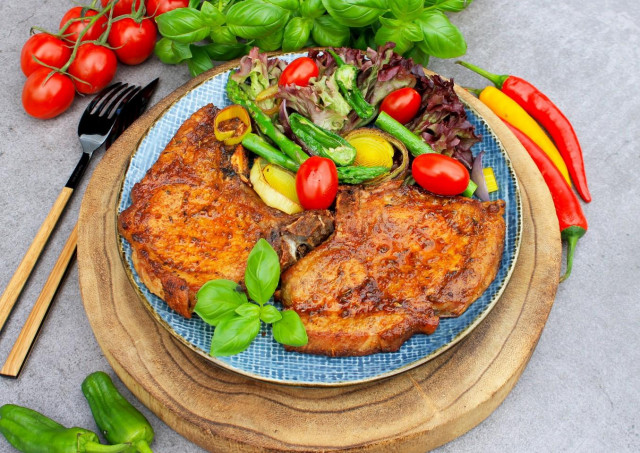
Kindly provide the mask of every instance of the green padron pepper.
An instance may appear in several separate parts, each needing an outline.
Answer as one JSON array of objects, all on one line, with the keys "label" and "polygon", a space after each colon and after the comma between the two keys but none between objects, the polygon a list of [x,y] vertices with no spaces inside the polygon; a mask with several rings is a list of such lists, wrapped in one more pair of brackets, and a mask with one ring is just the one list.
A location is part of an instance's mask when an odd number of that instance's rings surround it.
[{"label": "green padron pepper", "polygon": [[82,391],[88,402],[97,425],[107,440],[112,443],[129,443],[131,447],[128,452],[152,453],[149,444],[153,441],[154,431],[147,419],[118,392],[109,376],[103,372],[95,372],[88,376],[82,384]]},{"label": "green padron pepper", "polygon": [[0,407],[0,431],[12,446],[23,453],[102,453],[131,451],[131,445],[127,443],[115,445],[104,445],[99,443],[99,438],[94,432],[78,427],[68,428],[31,409],[10,404]]}]

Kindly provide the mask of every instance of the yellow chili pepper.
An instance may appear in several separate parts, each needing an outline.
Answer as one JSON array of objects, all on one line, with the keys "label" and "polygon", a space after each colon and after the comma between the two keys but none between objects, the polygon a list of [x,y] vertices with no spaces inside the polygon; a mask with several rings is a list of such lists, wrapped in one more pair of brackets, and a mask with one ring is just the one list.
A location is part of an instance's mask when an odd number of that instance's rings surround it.
[{"label": "yellow chili pepper", "polygon": [[214,133],[217,140],[221,141],[226,145],[234,145],[240,143],[245,136],[251,132],[251,120],[247,111],[242,106],[236,105],[231,105],[220,111],[216,116],[214,122]]},{"label": "yellow chili pepper", "polygon": [[569,185],[572,186],[567,167],[558,150],[554,144],[545,132],[533,118],[521,107],[513,100],[501,91],[493,86],[488,86],[479,93],[479,99],[493,111],[498,117],[512,125],[518,129],[526,135],[540,147],[549,157],[561,173]]}]

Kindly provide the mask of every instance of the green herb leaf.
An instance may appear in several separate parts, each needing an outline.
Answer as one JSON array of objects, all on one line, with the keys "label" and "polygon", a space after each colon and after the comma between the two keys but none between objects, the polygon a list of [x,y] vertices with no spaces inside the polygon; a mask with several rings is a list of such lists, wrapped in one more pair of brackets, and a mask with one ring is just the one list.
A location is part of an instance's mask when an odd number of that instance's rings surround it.
[{"label": "green herb leaf", "polygon": [[294,12],[298,10],[299,8],[299,0],[263,0],[265,1],[280,7],[281,8]]},{"label": "green herb leaf", "polygon": [[415,46],[404,55],[408,58],[412,58],[414,62],[421,65],[426,68],[429,62],[429,55],[425,53],[416,46]]},{"label": "green herb leaf", "polygon": [[209,37],[214,43],[223,44],[236,44],[238,41],[236,35],[226,26],[218,26],[216,27],[212,27]]},{"label": "green herb leaf", "polygon": [[205,322],[211,325],[216,326],[224,319],[234,314],[235,310],[242,305],[248,303],[246,295],[240,291],[237,283],[229,280],[212,280],[206,283],[201,287],[196,296],[197,301],[194,310]]},{"label": "green herb leaf", "polygon": [[204,46],[191,45],[190,49],[192,54],[192,58],[187,61],[187,65],[190,73],[192,77],[194,77],[212,68],[213,68],[213,64]]},{"label": "green herb leaf", "polygon": [[424,0],[387,0],[389,8],[393,15],[397,18],[405,21],[409,21],[415,18],[422,12]]},{"label": "green herb leaf", "polygon": [[222,320],[215,329],[211,343],[210,354],[213,356],[228,356],[237,354],[247,349],[260,331],[260,318],[250,318],[236,315]]},{"label": "green herb leaf", "polygon": [[285,30],[281,29],[266,37],[257,39],[255,41],[255,45],[259,47],[263,51],[274,51],[280,48],[282,44],[283,40],[284,31]]},{"label": "green herb leaf", "polygon": [[260,308],[260,318],[264,323],[270,324],[280,320],[282,316],[279,310],[275,306],[268,304],[266,304]]},{"label": "green herb leaf", "polygon": [[156,17],[156,21],[159,31],[163,36],[183,44],[188,44],[200,41],[206,38],[209,34],[209,28],[201,12],[195,9],[189,8],[179,8],[160,15]]},{"label": "green herb leaf", "polygon": [[236,58],[249,52],[250,46],[244,43],[226,44],[221,43],[219,44],[214,43],[214,44],[205,45],[204,47],[211,59],[217,61],[227,61]]},{"label": "green herb leaf", "polygon": [[253,248],[249,255],[245,272],[245,283],[250,297],[261,305],[267,302],[274,293],[279,281],[280,275],[280,265],[278,255],[267,241],[261,238]]},{"label": "green herb leaf", "polygon": [[458,28],[454,26],[442,12],[438,11],[425,11],[417,18],[416,23],[421,27],[424,37],[424,41],[417,43],[420,50],[426,54],[434,56],[438,58],[452,58],[465,54],[467,49],[465,40]]},{"label": "green herb leaf", "polygon": [[[374,38],[376,45],[383,45],[387,42],[395,42],[396,46],[394,51],[402,55],[413,46],[412,42],[405,36],[406,24],[400,21],[390,19],[386,19],[384,25],[377,30]],[[381,18],[381,24],[382,22],[383,18]]]},{"label": "green herb leaf", "polygon": [[300,0],[300,5],[299,9],[300,13],[303,17],[310,18],[314,19],[323,15],[327,11],[323,5],[322,0]]},{"label": "green herb leaf", "polygon": [[302,17],[295,17],[290,20],[285,29],[282,44],[282,51],[293,51],[301,49],[306,43],[309,38],[313,26],[313,22],[311,19]]},{"label": "green herb leaf", "polygon": [[225,21],[225,17],[223,13],[218,10],[211,2],[205,1],[202,5],[201,10],[202,16],[207,25],[214,27],[222,25]]},{"label": "green herb leaf", "polygon": [[177,64],[184,60],[191,58],[192,54],[189,45],[178,43],[167,38],[161,38],[155,45],[154,51],[158,57],[163,63],[170,64]]},{"label": "green herb leaf", "polygon": [[350,36],[350,31],[348,27],[337,22],[333,17],[325,15],[317,18],[314,22],[311,34],[314,41],[320,46],[341,47],[348,43]]},{"label": "green herb leaf", "polygon": [[189,0],[188,8],[197,8],[199,5],[201,1],[202,0]]},{"label": "green herb leaf", "polygon": [[235,311],[238,315],[249,318],[259,318],[261,311],[261,307],[251,302],[247,302],[237,307]]},{"label": "green herb leaf", "polygon": [[[458,12],[463,10],[472,3],[472,0],[425,0],[424,6],[436,9],[443,11]],[[402,1],[398,0],[396,1]]]},{"label": "green herb leaf", "polygon": [[323,0],[323,4],[329,14],[339,23],[351,27],[363,27],[374,23],[387,11],[386,0],[352,0],[348,1],[340,0]]},{"label": "green herb leaf", "polygon": [[292,310],[287,310],[282,312],[281,313],[282,319],[273,323],[273,335],[275,340],[282,344],[288,345],[296,347],[306,345],[308,342],[308,337],[304,326],[298,314]]},{"label": "green herb leaf", "polygon": [[285,26],[289,18],[289,12],[273,4],[252,0],[247,0],[235,4],[230,8],[227,14],[227,23],[231,31],[242,38],[249,39],[255,39],[270,35],[276,32]]}]

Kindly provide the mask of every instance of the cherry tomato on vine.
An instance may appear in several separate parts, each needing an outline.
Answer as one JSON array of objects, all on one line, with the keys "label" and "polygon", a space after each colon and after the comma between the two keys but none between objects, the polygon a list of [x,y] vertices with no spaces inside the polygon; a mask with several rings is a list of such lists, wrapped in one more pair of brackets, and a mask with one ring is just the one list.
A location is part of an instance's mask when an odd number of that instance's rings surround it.
[{"label": "cherry tomato on vine", "polygon": [[68,68],[68,73],[80,80],[73,79],[73,82],[78,92],[85,94],[90,94],[97,93],[108,85],[115,75],[117,67],[117,61],[115,53],[106,47],[97,45],[93,43],[83,43],[78,49],[74,60]]},{"label": "cherry tomato on vine", "polygon": [[318,76],[319,72],[317,65],[310,57],[300,57],[289,63],[283,71],[278,82],[280,86],[294,84],[298,86],[308,86],[310,78]]},{"label": "cherry tomato on vine", "polygon": [[41,119],[47,119],[52,118],[62,113],[69,108],[72,103],[75,96],[75,89],[70,77],[66,75],[56,72],[46,81],[52,69],[42,67],[33,72],[27,79],[23,88],[22,97],[22,103],[25,110],[29,115]]},{"label": "cherry tomato on vine", "polygon": [[296,175],[296,191],[300,202],[303,207],[308,210],[319,209],[326,209],[334,202],[338,188],[338,176],[336,167],[333,161],[329,159],[317,156],[312,156],[301,164]]},{"label": "cherry tomato on vine", "polygon": [[445,155],[434,153],[420,155],[414,159],[412,166],[412,174],[417,183],[425,189],[435,194],[448,196],[457,195],[463,192],[467,187],[469,183],[470,177],[469,173],[463,164],[451,157]]},{"label": "cherry tomato on vine", "polygon": [[20,59],[22,71],[27,77],[36,70],[43,67],[32,58],[34,56],[44,63],[51,66],[58,68],[62,67],[68,60],[71,54],[71,50],[64,41],[46,33],[39,33],[30,37],[23,46]]},{"label": "cherry tomato on vine", "polygon": [[385,112],[400,123],[405,124],[412,120],[415,116],[420,108],[421,104],[421,97],[415,89],[409,87],[405,87],[392,92],[385,97],[380,107],[380,110]]},{"label": "cherry tomato on vine", "polygon": [[140,64],[148,58],[154,50],[157,34],[156,24],[150,19],[144,19],[139,23],[130,18],[124,18],[113,23],[108,38],[108,43],[114,49],[119,61],[125,64],[132,65]]},{"label": "cherry tomato on vine", "polygon": [[[86,19],[72,22],[68,28],[64,31],[66,41],[67,40],[75,43],[80,32],[87,26],[91,19],[91,16],[98,15],[98,11],[88,9],[82,17],[81,15],[84,7],[73,7],[65,13],[60,23],[60,29],[62,29],[67,22],[73,19],[84,17],[88,18]],[[82,41],[90,41],[97,40],[106,29],[107,21],[106,16],[101,16],[91,27],[83,37]]]},{"label": "cherry tomato on vine", "polygon": [[[136,11],[137,11],[141,3],[141,0],[118,0],[114,5],[112,9],[114,18],[121,15],[131,14]],[[101,0],[102,7],[104,7],[112,0]],[[132,11],[132,7],[135,2],[134,8]]]},{"label": "cherry tomato on vine", "polygon": [[179,8],[186,8],[189,4],[189,0],[146,0],[146,11],[148,16],[157,17],[157,16],[172,10]]}]

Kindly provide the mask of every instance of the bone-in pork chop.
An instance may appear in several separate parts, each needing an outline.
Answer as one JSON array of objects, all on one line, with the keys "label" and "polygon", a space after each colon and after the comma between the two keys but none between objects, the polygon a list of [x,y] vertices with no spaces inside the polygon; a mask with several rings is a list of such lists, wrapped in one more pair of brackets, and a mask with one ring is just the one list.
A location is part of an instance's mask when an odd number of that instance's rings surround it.
[{"label": "bone-in pork chop", "polygon": [[496,275],[503,250],[505,229],[503,201],[484,203],[464,197],[440,197],[429,194],[417,186],[404,186],[395,181],[374,188],[342,187],[337,199],[335,232],[330,238],[283,273],[280,297],[285,306],[298,312],[306,328],[309,339],[307,346],[292,349],[302,352],[335,356],[359,355],[395,351],[415,333],[432,333],[438,325],[439,317],[458,316],[485,291]]},{"label": "bone-in pork chop", "polygon": [[195,295],[202,285],[212,279],[227,279],[242,282],[249,252],[260,238],[265,238],[279,254],[283,269],[293,263],[299,256],[325,239],[333,230],[333,219],[328,211],[308,211],[296,216],[292,216],[267,206],[247,184],[248,164],[244,149],[240,145],[235,149],[227,149],[214,137],[214,118],[219,110],[209,104],[197,111],[182,126],[141,181],[135,185],[131,193],[132,203],[119,217],[119,232],[131,245],[134,266],[144,284],[154,293],[167,302],[172,309],[189,319],[195,303]]}]

